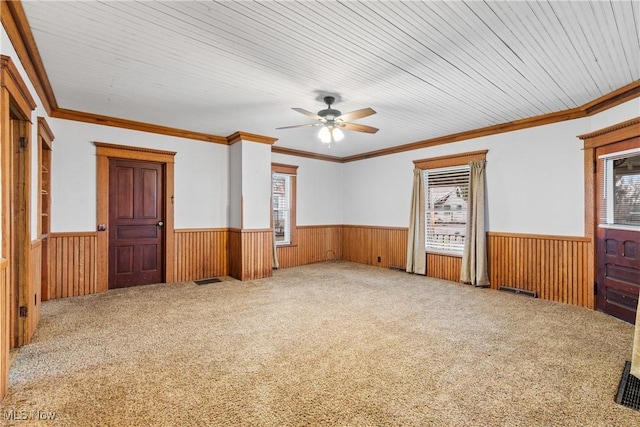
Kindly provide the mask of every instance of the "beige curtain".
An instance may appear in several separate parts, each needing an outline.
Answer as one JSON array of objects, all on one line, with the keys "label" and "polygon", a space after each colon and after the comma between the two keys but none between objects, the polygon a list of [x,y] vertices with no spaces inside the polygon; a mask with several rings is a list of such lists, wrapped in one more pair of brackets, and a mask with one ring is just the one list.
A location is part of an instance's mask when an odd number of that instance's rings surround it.
[{"label": "beige curtain", "polygon": [[271,227],[273,231],[272,242],[272,269],[279,269],[279,263],[278,259],[277,250],[275,228],[273,212],[273,196],[270,200],[270,221]]},{"label": "beige curtain", "polygon": [[486,241],[485,218],[485,160],[470,162],[470,184],[468,200],[466,234],[465,243],[462,261],[461,276],[461,281],[476,286],[489,286]]},{"label": "beige curtain", "polygon": [[424,184],[423,171],[419,168],[414,169],[413,190],[411,205],[410,219],[407,252],[407,259],[406,272],[425,275],[426,271],[425,236],[425,217]]},{"label": "beige curtain", "polygon": [[639,302],[636,317],[634,336],[634,340],[631,361],[631,367],[630,374],[636,377],[636,378],[640,378],[640,300]]}]

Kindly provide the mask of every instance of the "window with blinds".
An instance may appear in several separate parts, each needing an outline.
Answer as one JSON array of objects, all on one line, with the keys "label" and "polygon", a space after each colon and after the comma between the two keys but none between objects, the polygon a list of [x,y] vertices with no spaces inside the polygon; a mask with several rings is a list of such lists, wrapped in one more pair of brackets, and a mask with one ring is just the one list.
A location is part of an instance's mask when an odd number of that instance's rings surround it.
[{"label": "window with blinds", "polygon": [[272,173],[272,189],[273,211],[273,222],[276,244],[290,244],[291,240],[291,176],[286,174],[276,173]]},{"label": "window with blinds", "polygon": [[463,255],[467,216],[467,210],[469,191],[470,167],[467,165],[424,171],[425,204],[425,241],[426,251],[437,252],[456,255]]},{"label": "window with blinds", "polygon": [[600,183],[599,223],[606,225],[640,226],[640,153],[637,149],[632,151],[613,154],[601,157],[598,176]]}]

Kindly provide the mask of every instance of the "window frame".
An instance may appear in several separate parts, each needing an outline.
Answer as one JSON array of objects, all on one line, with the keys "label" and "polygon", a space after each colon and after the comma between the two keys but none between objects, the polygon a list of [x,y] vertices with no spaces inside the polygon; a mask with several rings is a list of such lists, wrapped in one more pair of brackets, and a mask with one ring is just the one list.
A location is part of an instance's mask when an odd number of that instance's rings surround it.
[{"label": "window frame", "polygon": [[[489,150],[480,150],[478,151],[469,152],[422,159],[413,161],[415,167],[423,171],[422,179],[424,179],[424,171],[452,168],[469,165],[470,162],[477,161],[486,160],[486,155]],[[432,250],[432,249],[427,250],[426,231],[426,223],[425,226],[425,253],[432,254],[438,254],[462,258],[462,253]],[[427,189],[425,186],[425,214],[426,212],[427,205],[426,194]]]},{"label": "window frame", "polygon": [[[601,171],[598,184],[601,187],[599,193],[602,199],[599,204],[600,208],[596,219],[596,223],[599,228],[605,228],[627,230],[635,231],[640,230],[640,224],[630,224],[616,221],[615,214],[615,178],[614,161],[623,158],[634,157],[640,157],[640,148],[627,149],[629,150],[616,151],[598,156],[598,161],[602,165],[598,167]],[[632,174],[637,176],[637,173]]]},{"label": "window frame", "polygon": [[[298,166],[276,163],[271,163],[272,179],[274,174],[287,175],[290,177],[290,193],[289,197],[290,201],[289,214],[290,214],[289,225],[289,242],[284,242],[280,243],[276,241],[276,247],[280,247],[297,246],[297,240],[296,210],[297,198],[297,172]],[[272,196],[272,200],[270,208],[273,212],[273,180],[271,186]],[[275,233],[274,227],[272,223],[272,229]]]}]

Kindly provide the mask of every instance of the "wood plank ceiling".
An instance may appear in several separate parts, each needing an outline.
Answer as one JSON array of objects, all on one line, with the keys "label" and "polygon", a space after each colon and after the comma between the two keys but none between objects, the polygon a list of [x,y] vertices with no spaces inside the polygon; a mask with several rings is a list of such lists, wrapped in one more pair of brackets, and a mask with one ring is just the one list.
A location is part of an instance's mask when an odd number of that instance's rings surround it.
[{"label": "wood plank ceiling", "polygon": [[[59,107],[225,136],[238,130],[278,138],[277,146],[338,156],[346,156],[574,108],[640,79],[640,3],[636,1],[467,2],[459,1],[255,1],[180,1],[70,2],[24,1],[23,5]],[[322,97],[329,94],[337,97],[336,108],[344,112],[371,106],[378,114],[357,121],[381,129],[376,135],[348,132],[344,140],[328,149],[317,140],[315,128],[275,130],[280,126],[308,123],[312,120],[290,109],[295,106],[315,112],[323,108]]]}]

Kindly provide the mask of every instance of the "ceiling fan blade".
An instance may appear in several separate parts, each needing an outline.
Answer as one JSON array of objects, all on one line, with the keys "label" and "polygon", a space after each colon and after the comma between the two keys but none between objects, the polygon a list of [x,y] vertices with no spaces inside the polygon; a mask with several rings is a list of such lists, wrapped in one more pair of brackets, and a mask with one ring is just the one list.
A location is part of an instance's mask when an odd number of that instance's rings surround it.
[{"label": "ceiling fan blade", "polygon": [[310,124],[292,125],[293,126],[278,127],[275,129],[287,129],[305,127],[311,127],[319,125],[315,123],[308,123]]},{"label": "ceiling fan blade", "polygon": [[351,123],[343,123],[339,126],[347,130],[362,132],[371,133],[373,134],[375,133],[380,129],[373,127],[359,124]]},{"label": "ceiling fan blade", "polygon": [[301,108],[291,108],[294,110],[300,113],[317,120],[321,120],[323,118],[317,114]]},{"label": "ceiling fan blade", "polygon": [[344,122],[363,118],[377,113],[376,112],[376,111],[371,108],[365,108],[361,109],[346,113],[338,117],[341,120],[346,121]]}]

